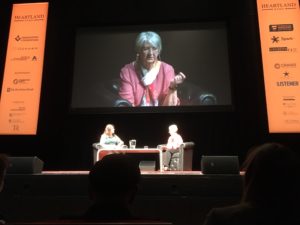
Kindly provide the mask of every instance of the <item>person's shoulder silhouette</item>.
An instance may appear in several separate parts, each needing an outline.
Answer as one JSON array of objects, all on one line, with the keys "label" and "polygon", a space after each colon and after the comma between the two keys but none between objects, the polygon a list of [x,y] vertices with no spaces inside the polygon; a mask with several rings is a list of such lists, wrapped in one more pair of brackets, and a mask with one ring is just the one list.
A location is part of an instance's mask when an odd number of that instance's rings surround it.
[{"label": "person's shoulder silhouette", "polygon": [[[4,180],[6,173],[6,171],[8,167],[8,156],[5,154],[0,154],[0,192],[2,191],[4,184]],[[0,216],[0,224],[5,224],[5,220],[3,216],[1,214]]]},{"label": "person's shoulder silhouette", "polygon": [[236,225],[242,224],[245,225],[249,224],[253,225],[260,224],[300,224],[300,220],[298,214],[298,205],[300,201],[299,176],[299,156],[291,149],[279,143],[267,143],[251,148],[246,158],[244,165],[245,172],[243,197],[241,203],[233,206],[212,209],[207,216],[204,225],[212,225],[216,224],[221,225],[227,224]]},{"label": "person's shoulder silhouette", "polygon": [[83,216],[83,219],[94,219],[92,220],[103,219],[115,220],[122,219],[133,219],[135,218],[129,210],[129,206],[132,202],[136,194],[141,175],[137,161],[125,154],[111,154],[104,157],[101,161],[97,161],[90,171],[89,176],[89,194],[94,203],[86,212]]}]

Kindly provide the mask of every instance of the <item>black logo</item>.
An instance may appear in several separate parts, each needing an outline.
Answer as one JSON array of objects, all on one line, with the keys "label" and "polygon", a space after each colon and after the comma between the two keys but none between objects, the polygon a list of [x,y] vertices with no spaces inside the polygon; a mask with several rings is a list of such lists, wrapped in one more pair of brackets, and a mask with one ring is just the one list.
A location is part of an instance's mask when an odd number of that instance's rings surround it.
[{"label": "black logo", "polygon": [[269,25],[269,31],[272,32],[290,31],[293,31],[293,24],[272,24],[274,25]]},{"label": "black logo", "polygon": [[21,38],[18,34],[16,38],[15,36],[15,39],[16,41],[20,41],[21,39]]},{"label": "black logo", "polygon": [[269,50],[270,52],[285,51],[289,51],[288,47],[270,47]]},{"label": "black logo", "polygon": [[273,43],[278,43],[279,41],[279,37],[274,36],[271,38],[272,42]]}]

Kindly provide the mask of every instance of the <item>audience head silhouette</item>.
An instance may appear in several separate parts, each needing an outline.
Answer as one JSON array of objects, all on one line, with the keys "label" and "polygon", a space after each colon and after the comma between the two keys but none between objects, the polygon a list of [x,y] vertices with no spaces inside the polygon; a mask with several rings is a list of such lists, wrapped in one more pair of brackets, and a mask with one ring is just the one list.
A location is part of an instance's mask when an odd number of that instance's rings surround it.
[{"label": "audience head silhouette", "polygon": [[136,194],[141,175],[137,161],[125,154],[111,154],[104,157],[101,161],[97,161],[94,165],[89,174],[89,187],[91,199],[94,200],[94,204],[87,212],[84,217],[87,219],[131,219],[133,217],[128,207],[133,200]]},{"label": "audience head silhouette", "polygon": [[206,218],[205,225],[224,225],[230,224],[241,225],[274,224],[278,225],[293,224],[300,224],[300,220],[298,214],[299,209],[298,205],[300,202],[299,193],[300,189],[299,171],[300,164],[298,155],[288,147],[278,143],[267,143],[251,148],[247,156],[243,166],[245,171],[244,182],[244,188],[243,197],[241,203],[236,205],[219,208],[215,208],[210,211]]},{"label": "audience head silhouette", "polygon": [[111,154],[106,156],[100,161],[96,162],[89,174],[89,180],[91,189],[96,195],[105,196],[112,194],[115,195],[123,195],[131,191],[136,189],[140,179],[140,170],[138,165],[136,161],[129,156],[124,154]]},{"label": "audience head silhouette", "polygon": [[245,173],[244,190],[243,201],[251,203],[253,205],[261,207],[266,207],[282,211],[294,206],[299,203],[299,190],[295,182],[299,181],[299,160],[295,152],[283,145],[278,143],[266,143],[250,150],[244,163]]},{"label": "audience head silhouette", "polygon": [[[1,192],[4,186],[4,180],[7,168],[8,168],[8,159],[7,155],[3,154],[0,154],[0,192]],[[4,218],[3,218],[1,214],[0,217],[0,224],[4,224],[6,223]]]},{"label": "audience head silhouette", "polygon": [[0,154],[0,192],[2,191],[4,183],[4,179],[6,172],[6,171],[8,167],[8,159],[6,155],[4,154]]}]

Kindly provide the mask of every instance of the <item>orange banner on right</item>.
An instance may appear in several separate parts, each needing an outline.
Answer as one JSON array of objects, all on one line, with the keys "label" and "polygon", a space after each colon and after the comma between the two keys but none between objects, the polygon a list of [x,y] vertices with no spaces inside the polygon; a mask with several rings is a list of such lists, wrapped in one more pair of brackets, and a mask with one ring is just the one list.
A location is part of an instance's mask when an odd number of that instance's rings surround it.
[{"label": "orange banner on right", "polygon": [[259,26],[261,47],[266,98],[269,132],[272,133],[300,133],[300,17],[299,0],[257,0],[257,5]]}]

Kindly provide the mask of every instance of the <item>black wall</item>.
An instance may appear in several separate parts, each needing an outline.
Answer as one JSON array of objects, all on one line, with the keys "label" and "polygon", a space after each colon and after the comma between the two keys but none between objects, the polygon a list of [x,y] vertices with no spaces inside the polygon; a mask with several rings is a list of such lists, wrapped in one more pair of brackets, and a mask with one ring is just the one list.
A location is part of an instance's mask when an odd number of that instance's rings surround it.
[{"label": "black wall", "polygon": [[[275,135],[269,135],[267,131],[267,123],[264,99],[263,79],[261,69],[261,64],[255,0],[235,0],[207,1],[187,0],[178,2],[170,1],[142,1],[138,0],[118,1],[111,0],[104,5],[103,1],[81,0],[61,1],[50,1],[41,100],[38,130],[37,136],[0,136],[0,151],[5,152],[13,156],[29,156],[36,155],[45,162],[45,169],[54,170],[88,170],[92,163],[92,152],[91,143],[98,141],[106,123],[115,124],[117,134],[123,138],[125,142],[132,138],[137,139],[137,145],[154,147],[158,144],[166,142],[168,136],[167,129],[169,124],[174,123],[178,125],[184,140],[195,142],[194,166],[195,170],[200,169],[200,159],[202,154],[210,154],[239,155],[242,162],[249,147],[266,141],[280,141],[296,147],[299,146],[298,135],[281,134]],[[133,25],[189,22],[216,21],[222,19],[228,21],[230,33],[229,32],[232,75],[233,110],[227,111],[206,111],[194,113],[186,113],[112,114],[74,114],[69,109],[71,97],[75,30],[79,26]],[[1,79],[3,75],[7,39],[11,12],[11,2],[25,2],[23,1],[0,1],[0,63]]]}]

